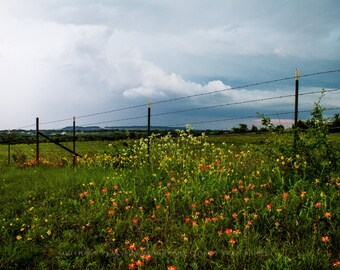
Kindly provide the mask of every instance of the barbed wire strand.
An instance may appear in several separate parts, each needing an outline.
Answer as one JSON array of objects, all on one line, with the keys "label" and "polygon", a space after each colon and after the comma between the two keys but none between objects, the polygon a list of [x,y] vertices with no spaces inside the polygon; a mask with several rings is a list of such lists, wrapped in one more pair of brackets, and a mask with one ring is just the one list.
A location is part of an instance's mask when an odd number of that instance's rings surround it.
[{"label": "barbed wire strand", "polygon": [[[273,97],[257,99],[243,101],[230,103],[216,105],[201,107],[182,110],[152,114],[151,113],[151,117],[155,117],[160,116],[173,114],[185,112],[215,108],[222,107],[252,103],[265,101],[290,97],[295,97],[295,94],[291,94],[289,95],[284,95]],[[146,114],[142,116],[125,118],[121,119],[110,120],[98,122],[96,122],[88,124],[84,124],[81,126],[92,126],[96,125],[105,124],[124,121],[140,119],[149,117]],[[327,93],[332,92],[339,91],[340,89],[332,89],[328,90],[325,90],[309,92],[300,93],[299,96],[309,95],[313,94],[322,93]]]}]

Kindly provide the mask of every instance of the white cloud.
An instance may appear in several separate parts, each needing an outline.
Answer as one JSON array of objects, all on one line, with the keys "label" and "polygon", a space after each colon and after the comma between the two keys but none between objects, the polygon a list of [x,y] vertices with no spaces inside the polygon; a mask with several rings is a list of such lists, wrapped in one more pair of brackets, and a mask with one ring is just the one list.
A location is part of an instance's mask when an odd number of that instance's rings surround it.
[{"label": "white cloud", "polygon": [[[339,11],[335,1],[317,2],[301,1],[297,3],[288,1],[276,2],[268,1],[264,6],[263,1],[216,1],[213,6],[209,1],[164,2],[154,1],[125,1],[121,3],[108,1],[73,0],[51,1],[34,0],[27,2],[16,0],[2,0],[0,6],[0,115],[7,115],[12,112],[11,116],[1,122],[1,128],[15,127],[29,124],[38,114],[47,119],[63,118],[75,114],[79,115],[146,102],[147,98],[157,100],[227,89],[239,80],[254,82],[286,76],[288,67],[293,73],[297,63],[311,69],[310,62],[324,70],[339,65],[340,45]],[[273,90],[255,89],[226,91],[217,95],[211,95],[209,99],[190,99],[185,106],[199,106],[270,97],[287,93],[287,86],[275,85]],[[264,104],[283,108],[289,102],[273,101]],[[324,102],[328,105],[336,105],[338,98],[327,98]]]}]

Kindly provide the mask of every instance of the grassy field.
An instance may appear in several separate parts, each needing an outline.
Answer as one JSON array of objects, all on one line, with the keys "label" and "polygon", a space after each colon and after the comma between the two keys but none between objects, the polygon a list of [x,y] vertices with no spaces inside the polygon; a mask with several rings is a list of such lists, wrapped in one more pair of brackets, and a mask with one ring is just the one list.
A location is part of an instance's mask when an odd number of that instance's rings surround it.
[{"label": "grassy field", "polygon": [[[77,147],[84,158],[79,160],[76,168],[70,165],[58,166],[48,163],[37,166],[7,166],[7,146],[0,146],[1,157],[4,161],[0,168],[0,202],[2,210],[0,216],[0,269],[242,269],[333,269],[340,265],[339,198],[340,176],[336,161],[322,151],[322,145],[299,152],[293,152],[289,146],[290,138],[284,138],[280,145],[270,135],[249,135],[221,137],[194,137],[183,131],[176,137],[167,136],[160,138],[154,136],[151,140],[150,157],[147,156],[147,142],[143,140],[113,143],[107,142],[78,143]],[[43,144],[41,148],[42,157],[59,160],[64,156],[71,159],[64,151],[50,144]],[[11,147],[16,154],[25,153],[28,159],[34,158],[35,145],[19,145]],[[339,145],[339,135],[330,135],[333,145]],[[273,139],[273,144],[265,144],[267,139]]]}]

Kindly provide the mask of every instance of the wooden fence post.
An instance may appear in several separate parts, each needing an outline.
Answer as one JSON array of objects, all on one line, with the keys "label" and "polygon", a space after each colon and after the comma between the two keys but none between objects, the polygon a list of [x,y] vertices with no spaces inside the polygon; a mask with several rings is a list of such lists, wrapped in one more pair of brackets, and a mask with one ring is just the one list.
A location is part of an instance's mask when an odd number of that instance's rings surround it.
[{"label": "wooden fence post", "polygon": [[10,157],[11,153],[10,155],[11,149],[11,132],[12,131],[8,130],[8,165],[10,165],[11,160],[10,162]]},{"label": "wooden fence post", "polygon": [[39,117],[37,117],[36,120],[36,162],[39,163],[39,157],[40,159],[39,152]]}]

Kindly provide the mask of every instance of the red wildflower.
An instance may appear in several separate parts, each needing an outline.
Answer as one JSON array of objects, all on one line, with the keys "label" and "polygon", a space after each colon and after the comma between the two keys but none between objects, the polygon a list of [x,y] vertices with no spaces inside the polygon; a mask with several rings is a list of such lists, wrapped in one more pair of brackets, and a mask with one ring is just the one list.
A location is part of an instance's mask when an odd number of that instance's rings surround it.
[{"label": "red wildflower", "polygon": [[317,202],[315,205],[316,208],[318,208],[323,204],[321,202]]},{"label": "red wildflower", "polygon": [[225,230],[226,235],[227,234],[228,235],[232,233],[233,232],[232,229],[228,228]]},{"label": "red wildflower", "polygon": [[214,251],[209,251],[208,254],[211,258],[215,253]]}]

